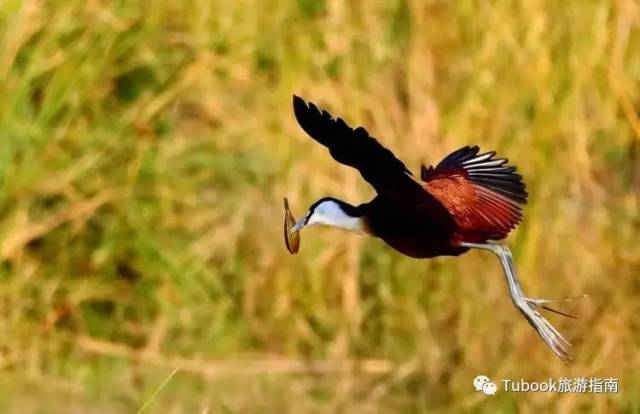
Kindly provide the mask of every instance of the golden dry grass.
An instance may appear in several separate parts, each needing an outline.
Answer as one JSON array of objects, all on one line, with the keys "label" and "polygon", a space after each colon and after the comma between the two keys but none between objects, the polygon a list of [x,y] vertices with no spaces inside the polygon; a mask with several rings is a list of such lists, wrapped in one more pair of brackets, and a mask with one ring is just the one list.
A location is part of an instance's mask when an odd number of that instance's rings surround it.
[{"label": "golden dry grass", "polygon": [[[441,1],[396,0],[363,2],[314,1],[210,2],[168,0],[163,2],[6,0],[0,3],[0,310],[0,410],[16,412],[133,412],[148,402],[144,412],[399,412],[454,411],[640,412],[640,116],[640,8],[635,1]],[[420,162],[435,162],[458,146],[474,143],[508,157],[524,174],[531,195],[525,221],[509,239],[527,293],[542,296],[590,295],[590,300],[570,307],[581,319],[551,318],[575,345],[575,361],[567,366],[555,358],[511,305],[497,259],[482,253],[419,262],[400,256],[378,242],[330,230],[305,230],[300,255],[289,257],[281,240],[282,196],[287,194],[297,215],[314,200],[328,194],[358,204],[374,194],[354,170],[339,166],[297,127],[290,109],[292,92],[311,99],[354,124],[362,124],[416,171]],[[604,395],[499,393],[490,399],[473,392],[471,381],[478,373],[500,378],[620,377],[620,393]]]}]

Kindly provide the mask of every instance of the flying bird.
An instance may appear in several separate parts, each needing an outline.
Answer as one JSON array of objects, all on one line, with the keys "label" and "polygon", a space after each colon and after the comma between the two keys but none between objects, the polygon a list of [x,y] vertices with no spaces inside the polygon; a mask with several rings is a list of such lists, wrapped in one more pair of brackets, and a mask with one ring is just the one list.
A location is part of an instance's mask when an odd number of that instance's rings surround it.
[{"label": "flying bird", "polygon": [[[568,351],[571,344],[541,315],[540,310],[544,309],[569,317],[574,317],[550,308],[545,304],[559,299],[539,299],[525,296],[520,285],[510,250],[495,242],[504,238],[522,221],[522,208],[528,197],[522,177],[506,158],[497,157],[495,151],[481,152],[478,146],[465,146],[448,155],[434,167],[421,165],[420,180],[415,178],[403,162],[374,138],[362,127],[352,128],[340,118],[335,118],[312,103],[293,95],[293,110],[298,123],[309,136],[327,148],[335,160],[358,170],[363,178],[374,188],[377,194],[372,201],[355,206],[333,197],[324,197],[312,204],[303,218],[284,230],[296,235],[306,226],[319,225],[330,226],[379,238],[398,252],[413,258],[430,258],[438,256],[458,256],[472,249],[488,250],[499,257],[506,277],[512,302],[553,352],[564,361],[570,359]],[[295,251],[287,244],[291,253],[297,252],[297,239]],[[294,223],[290,217],[287,223]]]}]

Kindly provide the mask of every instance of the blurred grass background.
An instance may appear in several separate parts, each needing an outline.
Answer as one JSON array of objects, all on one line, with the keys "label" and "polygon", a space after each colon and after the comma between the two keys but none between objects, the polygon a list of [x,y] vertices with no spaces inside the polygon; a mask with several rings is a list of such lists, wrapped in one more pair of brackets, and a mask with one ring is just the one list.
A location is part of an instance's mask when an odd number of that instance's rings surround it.
[{"label": "blurred grass background", "polygon": [[[144,412],[512,412],[640,412],[640,32],[640,6],[632,0],[419,1],[415,0],[343,1],[88,1],[4,0],[0,5],[0,406],[2,412],[134,412],[148,402]],[[565,366],[550,352],[511,305],[498,261],[485,252],[419,262],[398,255],[378,241],[320,228],[304,232],[299,256],[288,256],[281,236],[282,196],[287,194],[298,217],[315,200],[328,194],[355,203],[368,201],[374,194],[354,170],[338,166],[320,146],[308,139],[296,124],[291,112],[292,92],[312,100],[355,125],[363,125],[416,171],[420,162],[434,162],[461,145],[474,144],[508,157],[523,172],[531,195],[525,221],[509,239],[527,293],[545,298],[590,294],[590,300],[563,308],[580,314],[578,321],[550,317],[575,345],[575,362]],[[499,393],[491,399],[473,391],[472,380],[477,374],[530,381],[564,377],[620,377],[620,393],[604,395]]]}]

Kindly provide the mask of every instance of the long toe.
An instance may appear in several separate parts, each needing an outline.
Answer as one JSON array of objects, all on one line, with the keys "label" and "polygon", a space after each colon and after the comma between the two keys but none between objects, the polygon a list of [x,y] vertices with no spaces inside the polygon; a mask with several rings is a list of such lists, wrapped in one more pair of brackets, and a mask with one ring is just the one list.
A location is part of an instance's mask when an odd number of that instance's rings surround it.
[{"label": "long toe", "polygon": [[543,340],[557,356],[565,362],[568,362],[571,358],[569,354],[569,349],[571,345],[540,313],[536,308],[538,305],[532,305],[531,302],[527,301],[523,298],[515,301],[516,306],[523,315]]},{"label": "long toe", "polygon": [[566,317],[574,319],[578,318],[577,316],[552,308],[546,305],[548,303],[572,301],[588,297],[586,295],[578,297],[570,298],[549,299],[541,298],[533,298],[523,297],[522,299],[526,302],[531,306],[538,309],[543,309],[550,312]]},{"label": "long toe", "polygon": [[523,300],[537,305],[546,304],[544,303],[565,302],[574,301],[588,298],[588,295],[584,294],[576,297],[566,298],[535,298],[523,297]]}]

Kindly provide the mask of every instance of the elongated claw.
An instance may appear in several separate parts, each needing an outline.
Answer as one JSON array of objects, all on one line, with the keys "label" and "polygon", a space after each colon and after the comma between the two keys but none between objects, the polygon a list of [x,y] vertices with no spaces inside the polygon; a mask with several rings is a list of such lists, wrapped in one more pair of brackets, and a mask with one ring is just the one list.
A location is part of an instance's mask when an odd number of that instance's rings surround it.
[{"label": "elongated claw", "polygon": [[578,319],[578,317],[574,315],[563,312],[545,305],[546,303],[562,301],[569,301],[575,298],[561,299],[547,299],[531,298],[525,297],[524,300],[531,306],[535,308],[541,309],[569,318],[574,319]]},{"label": "elongated claw", "polygon": [[514,303],[516,307],[525,317],[529,323],[537,332],[543,340],[559,358],[565,362],[568,362],[571,358],[569,354],[569,349],[572,345],[546,320],[536,308],[536,305],[532,305],[523,298],[519,297],[514,299]]},{"label": "elongated claw", "polygon": [[577,300],[589,298],[587,294],[579,296],[570,298],[531,298],[525,297],[524,299],[529,302],[539,305],[547,303],[562,302],[574,301]]}]

